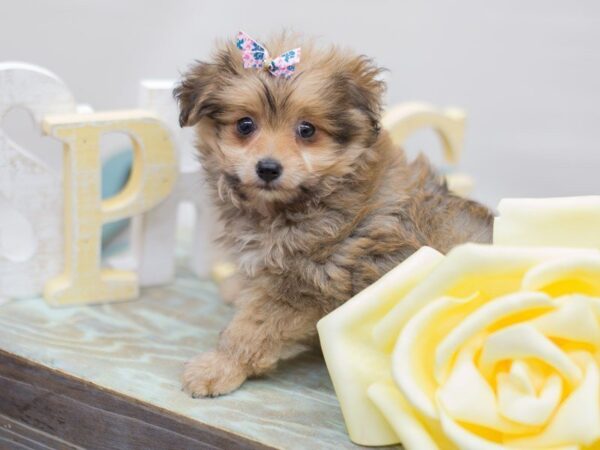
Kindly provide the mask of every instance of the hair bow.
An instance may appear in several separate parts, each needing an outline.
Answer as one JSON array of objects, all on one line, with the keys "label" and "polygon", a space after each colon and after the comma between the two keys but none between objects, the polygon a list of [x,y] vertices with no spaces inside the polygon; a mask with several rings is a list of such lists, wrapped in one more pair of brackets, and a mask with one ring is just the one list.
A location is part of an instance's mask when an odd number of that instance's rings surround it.
[{"label": "hair bow", "polygon": [[240,31],[237,36],[236,46],[242,51],[242,55],[244,68],[257,68],[266,70],[274,76],[288,78],[292,75],[296,67],[295,66],[300,60],[301,48],[297,48],[287,51],[272,60],[266,48],[253,39],[244,32]]}]

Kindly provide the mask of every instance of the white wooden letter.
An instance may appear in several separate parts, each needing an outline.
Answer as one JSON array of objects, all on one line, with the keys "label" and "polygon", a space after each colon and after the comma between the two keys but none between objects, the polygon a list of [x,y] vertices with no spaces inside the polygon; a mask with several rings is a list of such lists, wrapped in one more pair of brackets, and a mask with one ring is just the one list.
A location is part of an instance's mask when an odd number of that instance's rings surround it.
[{"label": "white wooden letter", "polygon": [[[61,270],[63,263],[63,194],[59,175],[43,162],[10,139],[0,127],[0,297],[11,298],[33,297],[41,293],[46,280],[58,274]],[[41,126],[42,115],[75,112],[76,106],[72,94],[63,82],[52,73],[42,68],[24,63],[8,62],[0,64],[0,120],[12,107],[23,107],[30,113],[36,126]]]}]

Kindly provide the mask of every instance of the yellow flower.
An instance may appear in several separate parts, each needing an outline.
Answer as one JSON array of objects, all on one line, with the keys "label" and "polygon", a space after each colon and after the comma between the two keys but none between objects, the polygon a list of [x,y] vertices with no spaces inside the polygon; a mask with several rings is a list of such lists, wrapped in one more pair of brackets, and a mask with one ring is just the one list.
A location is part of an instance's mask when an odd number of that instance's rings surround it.
[{"label": "yellow flower", "polygon": [[444,256],[429,248],[423,248],[376,283],[321,320],[318,325],[322,347],[351,439],[361,445],[386,445],[402,442],[407,450],[600,449],[600,251],[590,249],[522,248],[466,244]]}]

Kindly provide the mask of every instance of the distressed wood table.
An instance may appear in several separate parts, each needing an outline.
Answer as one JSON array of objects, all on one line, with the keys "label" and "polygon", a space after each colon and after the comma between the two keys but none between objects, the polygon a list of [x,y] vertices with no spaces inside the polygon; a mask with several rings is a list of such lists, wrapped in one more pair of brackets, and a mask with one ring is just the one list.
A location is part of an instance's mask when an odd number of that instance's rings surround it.
[{"label": "distressed wood table", "polygon": [[148,449],[243,448],[323,449],[359,448],[349,442],[336,398],[321,356],[317,353],[310,353],[282,364],[277,372],[263,378],[249,381],[234,394],[214,399],[191,399],[180,390],[179,378],[184,360],[215,345],[218,332],[233,314],[231,308],[220,301],[214,283],[201,281],[180,267],[178,279],[169,286],[144,289],[139,300],[127,303],[59,309],[49,308],[41,298],[0,303],[0,449]]}]

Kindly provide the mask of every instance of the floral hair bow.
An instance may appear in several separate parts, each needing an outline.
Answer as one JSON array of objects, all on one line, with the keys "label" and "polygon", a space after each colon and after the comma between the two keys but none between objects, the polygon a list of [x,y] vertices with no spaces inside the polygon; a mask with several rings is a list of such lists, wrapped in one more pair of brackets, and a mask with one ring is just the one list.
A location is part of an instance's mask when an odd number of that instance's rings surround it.
[{"label": "floral hair bow", "polygon": [[244,68],[253,68],[264,69],[274,76],[288,78],[292,76],[297,64],[300,60],[301,48],[297,48],[287,51],[272,60],[266,48],[253,39],[244,32],[240,31],[237,36],[236,43],[237,47],[242,51],[242,55]]}]

